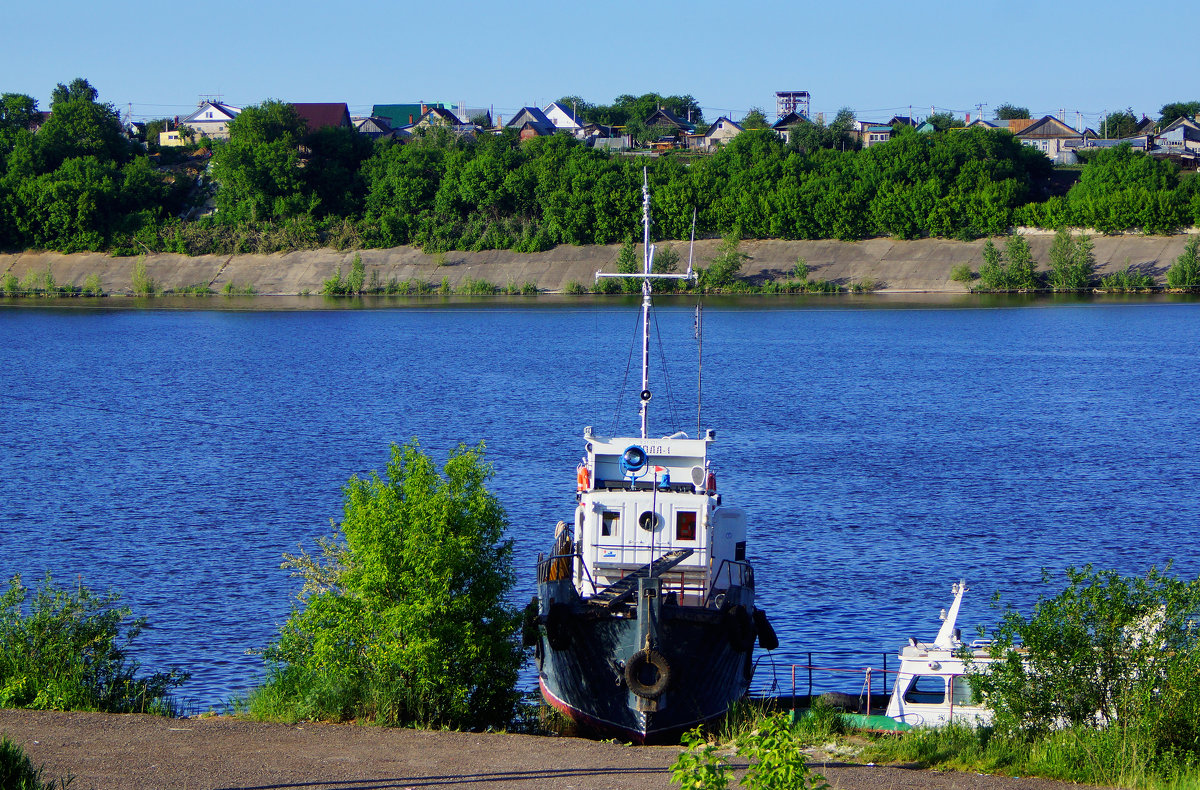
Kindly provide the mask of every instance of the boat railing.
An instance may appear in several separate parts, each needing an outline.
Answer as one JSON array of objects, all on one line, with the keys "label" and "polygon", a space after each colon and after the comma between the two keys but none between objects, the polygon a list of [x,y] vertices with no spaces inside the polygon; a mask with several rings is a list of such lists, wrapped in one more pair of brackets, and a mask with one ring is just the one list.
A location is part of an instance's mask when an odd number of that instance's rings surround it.
[{"label": "boat railing", "polygon": [[573,552],[553,553],[548,557],[539,553],[537,568],[537,577],[539,582],[573,580],[575,563],[582,569],[593,590],[597,589],[597,585],[587,565],[583,558],[581,550],[577,549]]},{"label": "boat railing", "polygon": [[[796,701],[800,698],[797,693],[803,682],[803,674],[807,674],[807,695],[803,695],[811,702],[815,698],[814,691],[817,687],[814,678],[815,673],[826,673],[837,676],[861,676],[863,680],[857,695],[850,694],[864,701],[866,715],[871,715],[872,697],[890,693],[889,676],[896,676],[900,670],[887,668],[888,653],[882,653],[883,668],[869,666],[861,667],[845,667],[825,666],[814,663],[815,652],[808,652],[808,663],[790,665],[792,690],[792,710],[796,709]],[[851,655],[862,658],[865,654],[860,652],[842,651],[824,651],[822,655]],[[798,672],[802,674],[798,682]]]},{"label": "boat railing", "polygon": [[[753,587],[754,583],[752,566],[748,562],[740,560],[731,560],[723,559],[718,566],[716,573],[711,577],[711,581],[705,595],[705,605],[718,590],[725,590],[735,586]],[[724,586],[721,585],[722,579],[726,580]]]}]

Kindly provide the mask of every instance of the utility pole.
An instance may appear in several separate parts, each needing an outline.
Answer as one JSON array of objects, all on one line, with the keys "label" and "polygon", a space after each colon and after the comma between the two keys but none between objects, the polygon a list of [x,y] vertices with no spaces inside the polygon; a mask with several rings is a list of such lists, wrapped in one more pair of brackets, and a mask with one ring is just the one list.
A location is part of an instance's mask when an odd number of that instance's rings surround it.
[{"label": "utility pole", "polygon": [[987,106],[987,104],[981,102],[976,104],[977,110],[977,116],[978,120],[983,121],[983,108]]}]

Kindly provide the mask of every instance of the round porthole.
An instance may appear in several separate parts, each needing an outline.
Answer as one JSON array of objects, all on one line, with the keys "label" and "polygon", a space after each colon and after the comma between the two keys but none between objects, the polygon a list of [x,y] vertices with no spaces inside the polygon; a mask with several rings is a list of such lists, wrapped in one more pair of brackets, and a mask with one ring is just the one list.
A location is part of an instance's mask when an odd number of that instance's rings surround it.
[{"label": "round porthole", "polygon": [[641,528],[646,531],[652,531],[659,527],[661,523],[661,517],[652,511],[644,511],[638,518],[638,523]]}]

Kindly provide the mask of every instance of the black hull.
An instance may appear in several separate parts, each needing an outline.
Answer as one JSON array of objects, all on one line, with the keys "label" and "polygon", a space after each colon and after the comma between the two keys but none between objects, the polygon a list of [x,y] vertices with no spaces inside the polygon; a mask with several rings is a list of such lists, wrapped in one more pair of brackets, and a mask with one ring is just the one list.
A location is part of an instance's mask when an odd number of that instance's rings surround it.
[{"label": "black hull", "polygon": [[545,623],[539,630],[538,659],[539,683],[544,699],[588,733],[640,743],[675,741],[683,731],[721,717],[733,702],[746,695],[753,672],[753,639],[731,627],[729,615],[716,609],[663,605],[652,649],[665,660],[670,679],[661,695],[651,700],[630,691],[624,668],[645,645],[639,644],[637,617],[620,616],[576,599],[553,625],[553,639]]}]

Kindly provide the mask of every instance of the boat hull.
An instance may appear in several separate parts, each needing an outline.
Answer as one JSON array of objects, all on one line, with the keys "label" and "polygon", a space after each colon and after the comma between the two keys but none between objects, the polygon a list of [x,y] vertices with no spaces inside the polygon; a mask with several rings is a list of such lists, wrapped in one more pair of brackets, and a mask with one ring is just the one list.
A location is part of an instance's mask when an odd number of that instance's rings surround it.
[{"label": "boat hull", "polygon": [[753,672],[753,639],[731,627],[729,614],[715,609],[663,605],[651,649],[664,661],[668,680],[662,693],[651,699],[631,691],[625,669],[647,645],[639,643],[638,619],[606,612],[584,602],[577,602],[549,628],[544,623],[540,629],[537,651],[540,689],[546,701],[588,733],[640,743],[675,741],[683,731],[723,716],[732,703],[747,694]]}]

